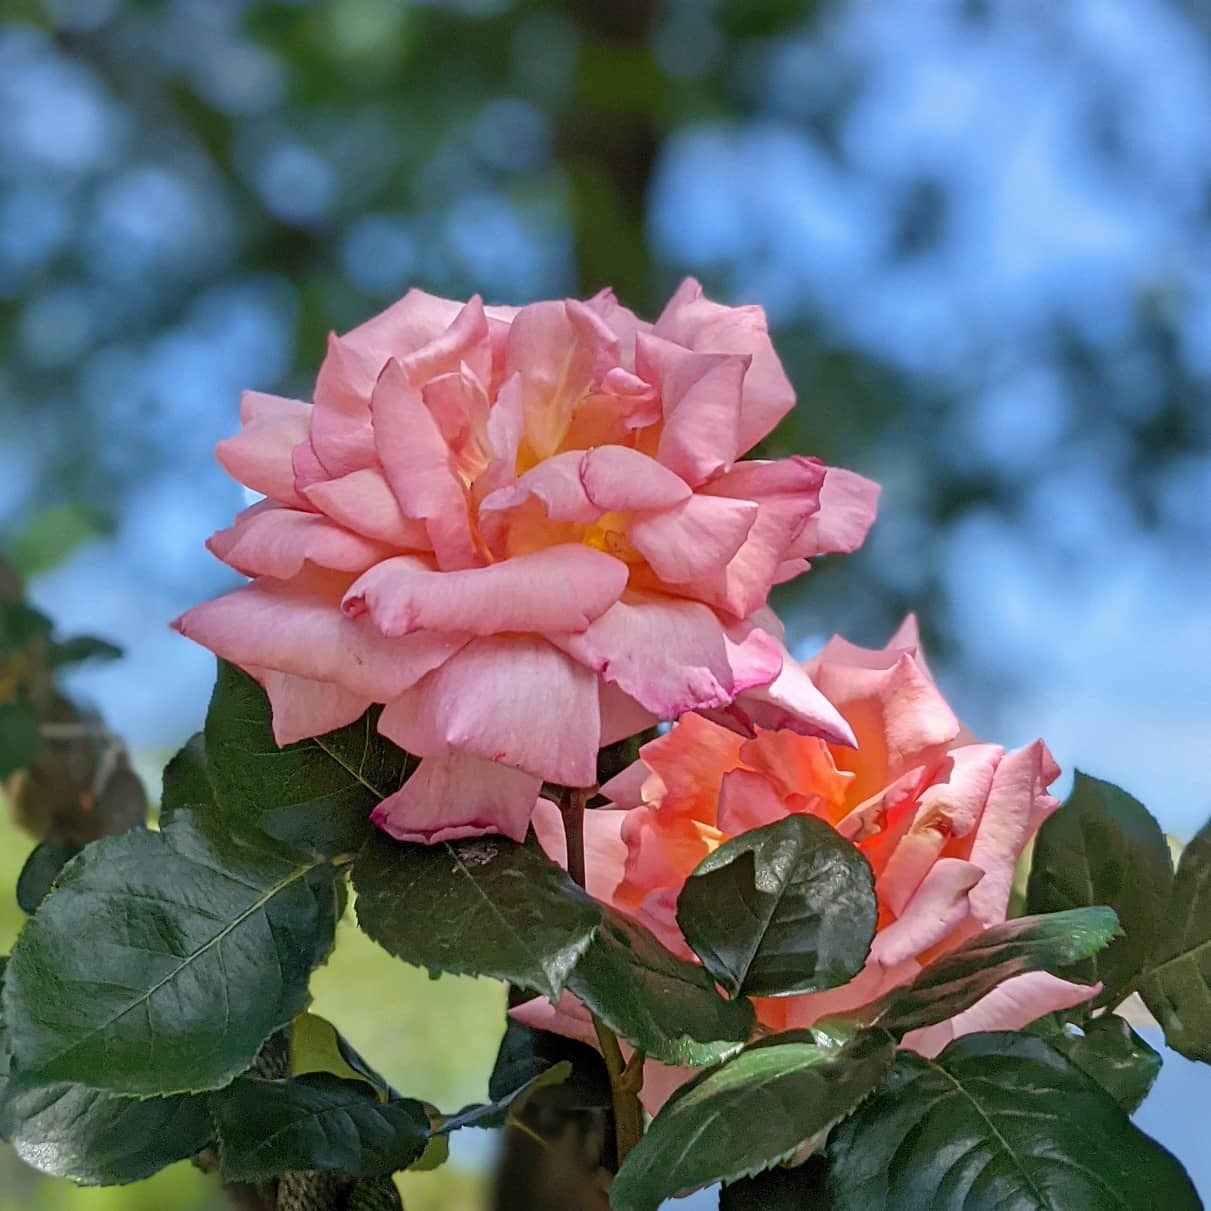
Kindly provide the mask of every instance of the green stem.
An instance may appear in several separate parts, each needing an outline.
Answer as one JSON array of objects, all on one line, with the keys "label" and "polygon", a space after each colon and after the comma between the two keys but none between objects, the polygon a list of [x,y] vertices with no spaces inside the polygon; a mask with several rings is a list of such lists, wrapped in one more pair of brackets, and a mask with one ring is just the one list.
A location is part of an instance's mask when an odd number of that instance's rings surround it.
[{"label": "green stem", "polygon": [[[637,1051],[629,1065],[624,1059],[618,1039],[612,1030],[594,1014],[590,1014],[610,1081],[618,1164],[621,1165],[643,1135],[643,1116],[638,1094],[642,1086],[643,1068],[643,1054]],[[570,877],[583,889],[586,885],[584,838],[584,811],[596,788],[567,788],[559,798],[567,849],[567,867]]]}]

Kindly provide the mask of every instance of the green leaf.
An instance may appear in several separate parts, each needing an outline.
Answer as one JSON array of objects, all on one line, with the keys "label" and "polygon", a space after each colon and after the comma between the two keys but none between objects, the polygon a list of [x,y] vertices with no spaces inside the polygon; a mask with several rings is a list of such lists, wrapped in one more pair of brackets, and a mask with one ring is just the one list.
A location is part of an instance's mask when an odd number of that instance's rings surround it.
[{"label": "green leaf", "polygon": [[262,688],[243,671],[221,660],[204,730],[208,769],[220,809],[233,831],[260,830],[311,855],[334,856],[356,852],[372,829],[368,818],[375,805],[401,787],[416,760],[377,733],[377,707],[349,726],[280,748],[273,738],[270,706]]},{"label": "green leaf", "polygon": [[1158,1052],[1134,1031],[1128,1022],[1112,1013],[1086,1020],[1080,1028],[1052,1019],[1045,1019],[1031,1028],[1093,1079],[1130,1114],[1136,1110],[1150,1091],[1162,1067],[1162,1059]]},{"label": "green leaf", "polygon": [[820,991],[844,984],[862,969],[874,934],[878,913],[873,874],[864,856],[824,821],[800,813],[750,831],[726,842],[701,862],[685,884],[677,902],[677,919],[685,938],[729,995],[773,996]]},{"label": "green leaf", "polygon": [[0,653],[7,653],[26,649],[36,644],[49,642],[52,629],[51,619],[23,601],[0,601]]},{"label": "green leaf", "polygon": [[827,1192],[827,1168],[822,1156],[814,1155],[804,1163],[790,1168],[780,1167],[725,1185],[720,1192],[719,1211],[828,1211],[832,1205]]},{"label": "green leaf", "polygon": [[1166,915],[1166,934],[1138,982],[1139,992],[1164,1031],[1167,1043],[1186,1057],[1211,1063],[1211,822],[1207,823],[1184,849],[1179,862]]},{"label": "green leaf", "polygon": [[437,1131],[445,1136],[456,1130],[468,1127],[485,1129],[502,1127],[511,1119],[520,1114],[528,1100],[540,1089],[562,1084],[571,1076],[572,1068],[571,1062],[563,1061],[548,1068],[502,1098],[489,1103],[466,1106],[456,1114],[443,1118]]},{"label": "green leaf", "polygon": [[117,1185],[143,1180],[166,1166],[194,1154],[212,1141],[214,1132],[204,1097],[188,1096],[143,1099],[120,1096],[76,1084],[54,1083],[23,1089],[9,1088],[0,1105],[0,1133],[27,1164],[42,1172],[87,1185]]},{"label": "green leaf", "polygon": [[212,816],[217,814],[214,791],[209,779],[203,733],[196,733],[168,763],[163,774],[159,820],[161,827],[168,827],[176,811],[185,811]]},{"label": "green leaf", "polygon": [[422,1153],[429,1134],[428,1119],[420,1102],[405,1098],[383,1104],[361,1081],[348,1081],[326,1073],[314,1073],[285,1081],[264,1081],[245,1077],[211,1098],[212,1113],[218,1127],[222,1170],[228,1180],[250,1182],[267,1180],[285,1171],[339,1171],[360,1177],[384,1176],[408,1167]]},{"label": "green leaf", "polygon": [[124,1094],[168,1094],[217,1088],[248,1068],[264,1040],[287,1024],[306,1005],[308,974],[330,951],[335,927],[334,867],[315,860],[294,859],[208,835],[206,821],[180,810],[164,832],[137,831],[92,843],[73,861],[16,942],[4,985],[4,1011],[18,1068],[45,1081],[72,1081]]},{"label": "green leaf", "polygon": [[37,753],[40,742],[40,727],[37,713],[31,705],[20,700],[0,703],[0,778],[4,778],[29,764]]},{"label": "green leaf", "polygon": [[40,843],[30,854],[19,875],[16,888],[16,897],[19,907],[27,914],[33,914],[50,890],[66,863],[83,848],[77,844],[49,841]]},{"label": "green leaf", "polygon": [[432,971],[492,976],[556,998],[577,961],[585,951],[601,919],[601,911],[556,864],[531,849],[498,836],[431,845],[397,843],[380,834],[372,836],[352,866],[358,923],[367,935],[394,956]]},{"label": "green leaf", "polygon": [[935,1061],[901,1051],[887,1085],[837,1128],[830,1145],[830,1186],[838,1211],[873,1211],[884,1208],[928,1208],[932,1211],[971,1211],[995,1207],[1000,1211],[1136,1211],[1146,1208],[1197,1211],[1202,1206],[1189,1179],[1175,1158],[1135,1127],[1113,1098],[1041,1039],[1026,1033],[974,1034],[952,1043]]},{"label": "green leaf", "polygon": [[1169,849],[1159,825],[1143,805],[1115,785],[1077,772],[1072,792],[1062,807],[1045,822],[1036,838],[1027,894],[1027,912],[1044,913],[1103,904],[1115,909],[1123,932],[1103,950],[1070,973],[1071,978],[1105,985],[1094,1004],[1116,1005],[1166,931],[1165,917],[1173,875]]},{"label": "green leaf", "polygon": [[332,1024],[324,1018],[309,1012],[295,1018],[290,1031],[291,1073],[295,1076],[324,1072],[346,1080],[363,1082],[383,1103],[397,1096],[385,1078],[370,1067]]},{"label": "green leaf", "polygon": [[612,1186],[610,1200],[613,1211],[654,1211],[667,1197],[763,1171],[785,1159],[848,1112],[882,1080],[892,1064],[893,1042],[884,1032],[874,1030],[839,1051],[827,1051],[798,1035],[772,1037],[701,1075],[677,1091],[651,1123],[646,1134],[624,1162]]},{"label": "green leaf", "polygon": [[1093,907],[1011,920],[983,932],[928,964],[910,986],[893,991],[879,1001],[870,1019],[898,1035],[943,1021],[966,1009],[1009,978],[1025,972],[1042,970],[1054,973],[1092,955],[1111,941],[1118,931],[1114,910],[1104,907]]},{"label": "green leaf", "polygon": [[[204,1099],[187,1097],[139,1099],[124,1098],[82,1086],[62,1083],[30,1087],[10,1079],[11,1058],[4,1021],[0,1018],[0,1135],[26,1163],[39,1171],[87,1185],[121,1184],[140,1180],[208,1145],[214,1133]],[[3,981],[8,959],[0,956],[0,987]]]},{"label": "green leaf", "polygon": [[107,640],[91,636],[77,636],[64,641],[52,643],[48,656],[48,663],[52,668],[92,660],[110,661],[121,657],[123,653],[121,648]]},{"label": "green leaf", "polygon": [[697,1066],[710,1064],[736,1051],[751,1036],[755,1020],[751,1003],[745,998],[729,1001],[720,996],[709,973],[702,967],[671,954],[644,926],[612,910],[606,910],[602,925],[568,981],[568,988],[613,1030],[649,1056],[667,1064]]}]

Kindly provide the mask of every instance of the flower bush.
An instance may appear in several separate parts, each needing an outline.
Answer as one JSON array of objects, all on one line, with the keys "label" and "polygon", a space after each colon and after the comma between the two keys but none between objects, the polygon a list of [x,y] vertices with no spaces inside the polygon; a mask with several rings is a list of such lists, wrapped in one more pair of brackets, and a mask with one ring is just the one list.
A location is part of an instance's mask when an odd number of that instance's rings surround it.
[{"label": "flower bush", "polygon": [[[1060,771],[1042,740],[1010,752],[971,736],[937,690],[910,619],[880,651],[834,639],[804,665],[791,658],[768,595],[819,555],[857,548],[874,516],[875,484],[807,458],[741,460],[794,403],[759,309],[721,307],[687,281],[650,326],[605,294],[514,309],[448,302],[417,291],[329,346],[311,403],[246,394],[241,432],[219,445],[222,464],[259,499],[209,546],[250,583],[190,610],[175,625],[221,657],[205,725],[167,765],[155,828],[120,741],[59,684],[62,665],[116,653],[98,639],[54,640],[51,621],[13,595],[0,565],[0,770],[21,822],[39,838],[15,889],[29,920],[0,972],[0,1134],[34,1167],[87,1185],[132,1183],[186,1157],[221,1176],[234,1201],[264,1211],[394,1211],[396,1172],[440,1164],[454,1131],[504,1127],[498,1207],[577,1206],[654,1211],[673,1195],[723,1182],[722,1207],[1062,1211],[1193,1211],[1202,1205],[1181,1164],[1131,1122],[1162,1061],[1133,1027],[1142,1000],[1174,1050],[1211,1063],[1211,824],[1174,860],[1156,820],[1124,790],[1079,773],[1063,806],[1049,792]],[[352,889],[357,926],[391,955],[421,968],[501,981],[512,1005],[486,1101],[452,1113],[398,1092],[327,1022],[308,1011],[310,973],[330,956]],[[406,1029],[407,1006],[384,1006],[393,1028]]]},{"label": "flower bush", "polygon": [[252,583],[184,614],[177,628],[259,679],[273,704],[274,735],[282,745],[333,730],[383,703],[378,730],[422,760],[415,776],[376,809],[376,822],[400,840],[441,840],[497,832],[522,839],[542,780],[578,787],[595,783],[598,748],[690,709],[712,709],[845,741],[852,737],[829,703],[788,661],[778,626],[763,609],[772,586],[806,571],[810,557],[859,546],[873,517],[877,488],[859,476],[802,457],[738,462],[793,406],[794,394],[770,343],[761,308],[716,305],[687,279],[654,324],[641,321],[610,295],[508,308],[462,305],[414,290],[381,315],[330,343],[311,404],[253,393],[243,396],[241,433],[219,444],[219,459],[234,478],[265,497],[210,540],[209,549]]}]

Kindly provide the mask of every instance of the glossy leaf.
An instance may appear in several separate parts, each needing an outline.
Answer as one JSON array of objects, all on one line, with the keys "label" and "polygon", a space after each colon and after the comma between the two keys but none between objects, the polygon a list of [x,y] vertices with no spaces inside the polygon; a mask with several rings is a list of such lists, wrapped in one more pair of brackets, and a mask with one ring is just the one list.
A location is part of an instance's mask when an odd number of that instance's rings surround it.
[{"label": "glossy leaf", "polygon": [[827,1166],[822,1156],[816,1154],[802,1164],[791,1167],[777,1167],[751,1177],[743,1178],[724,1186],[720,1192],[719,1211],[827,1211],[832,1206],[827,1189]]},{"label": "glossy leaf", "polygon": [[601,911],[558,866],[536,851],[499,836],[429,846],[399,843],[379,834],[371,838],[352,866],[358,922],[365,933],[394,956],[432,971],[492,976],[552,997],[557,997],[577,961],[585,951],[601,919]]},{"label": "glossy leaf", "polygon": [[672,955],[643,925],[608,909],[600,929],[570,978],[567,986],[609,1027],[651,1057],[667,1064],[696,1066],[710,1064],[734,1052],[750,1037],[754,1026],[753,1008],[747,999],[724,1000],[705,968]]},{"label": "glossy leaf", "polygon": [[1101,904],[1115,909],[1123,932],[1105,948],[1072,970],[1069,977],[1088,983],[1102,982],[1105,986],[1095,1004],[1114,1005],[1143,966],[1166,930],[1166,913],[1173,874],[1169,849],[1159,825],[1143,805],[1115,785],[1078,772],[1072,792],[1062,807],[1045,822],[1036,838],[1027,892],[1027,912],[1046,913]]},{"label": "glossy leaf", "polygon": [[226,1179],[237,1181],[263,1181],[290,1170],[339,1171],[361,1177],[383,1176],[408,1167],[424,1150],[430,1127],[422,1104],[407,1098],[384,1103],[362,1082],[345,1080],[326,1073],[313,1073],[286,1081],[240,1080],[211,1098],[212,1112],[218,1128],[222,1169]]},{"label": "glossy leaf", "polygon": [[1168,1044],[1189,1058],[1211,1063],[1211,822],[1207,823],[1185,848],[1179,862],[1166,915],[1166,934],[1138,983],[1139,991],[1164,1031]]},{"label": "glossy leaf", "polygon": [[102,638],[91,636],[76,636],[64,641],[52,644],[47,662],[53,667],[79,663],[90,660],[110,661],[120,658],[124,652],[120,647]]},{"label": "glossy leaf", "polygon": [[32,706],[20,700],[0,702],[0,778],[4,778],[29,764],[37,753],[40,742],[38,715]]},{"label": "glossy leaf", "polygon": [[141,830],[93,843],[75,859],[17,940],[5,980],[4,1009],[12,1049],[21,1070],[44,1081],[72,1081],[123,1094],[168,1094],[218,1088],[248,1067],[265,1039],[288,1023],[306,1005],[308,974],[330,951],[335,927],[334,869],[315,860],[298,860],[208,835],[204,822],[181,810],[163,833]]},{"label": "glossy leaf", "polygon": [[289,1035],[292,1074],[296,1076],[322,1072],[350,1081],[361,1081],[382,1101],[386,1101],[396,1094],[384,1077],[371,1068],[331,1023],[324,1018],[309,1012],[298,1015],[292,1024]]},{"label": "glossy leaf", "polygon": [[893,1044],[887,1035],[878,1031],[861,1036],[841,1051],[825,1051],[800,1034],[771,1037],[684,1085],[665,1105],[622,1166],[610,1190],[613,1211],[655,1211],[666,1197],[760,1172],[779,1163],[848,1112],[882,1080],[892,1064]]},{"label": "glossy leaf", "polygon": [[571,1076],[572,1064],[564,1060],[546,1069],[500,1099],[491,1102],[469,1105],[453,1115],[443,1118],[437,1130],[445,1136],[456,1130],[469,1127],[484,1129],[501,1127],[511,1118],[520,1113],[529,1099],[540,1089],[562,1084]]},{"label": "glossy leaf", "polygon": [[86,1185],[116,1185],[139,1181],[207,1146],[215,1134],[204,1097],[190,1095],[162,1098],[123,1097],[77,1084],[52,1083],[25,1089],[10,1087],[0,1103],[0,1134],[26,1163],[42,1172]]},{"label": "glossy leaf", "polygon": [[875,931],[878,910],[872,870],[863,855],[824,821],[800,813],[733,838],[705,858],[686,882],[677,901],[677,919],[685,938],[729,995],[773,996],[819,991],[844,984],[862,969]]},{"label": "glossy leaf", "polygon": [[901,1051],[887,1085],[837,1128],[830,1143],[829,1186],[838,1211],[881,1211],[885,1208],[928,1208],[935,1211],[1135,1211],[1153,1207],[1173,1211],[1197,1211],[1202,1206],[1188,1177],[1174,1157],[1135,1127],[1120,1106],[1092,1080],[1041,1039],[1028,1033],[972,1034],[953,1043],[934,1061]]},{"label": "glossy leaf", "polygon": [[1065,1055],[1103,1088],[1130,1114],[1136,1110],[1150,1091],[1162,1067],[1162,1057],[1125,1020],[1113,1014],[1104,1014],[1085,1021],[1079,1031],[1075,1026],[1045,1020],[1030,1028],[1045,1039],[1051,1046]]},{"label": "glossy leaf", "polygon": [[80,851],[81,846],[62,842],[47,841],[39,844],[29,855],[19,875],[16,888],[16,897],[19,907],[27,914],[32,914],[41,903],[67,862]]},{"label": "glossy leaf", "polygon": [[1116,916],[1111,908],[1093,907],[1039,916],[1019,918],[988,929],[927,965],[911,985],[891,992],[878,1003],[870,1019],[897,1035],[942,1021],[966,1009],[1008,978],[1029,971],[1061,972],[1107,945],[1117,934]]},{"label": "glossy leaf", "polygon": [[234,831],[256,829],[312,855],[331,856],[356,852],[371,831],[369,815],[377,803],[400,788],[415,760],[377,733],[377,708],[345,728],[280,748],[273,738],[269,701],[256,681],[236,667],[221,661],[204,731],[208,770],[220,809]]}]

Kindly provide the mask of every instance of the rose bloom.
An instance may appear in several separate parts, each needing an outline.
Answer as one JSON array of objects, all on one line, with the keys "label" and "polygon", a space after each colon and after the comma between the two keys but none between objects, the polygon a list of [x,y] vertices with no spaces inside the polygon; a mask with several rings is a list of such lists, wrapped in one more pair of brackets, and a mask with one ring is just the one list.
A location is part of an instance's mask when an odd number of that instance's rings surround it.
[{"label": "rose bloom", "polygon": [[[618,805],[585,814],[589,891],[646,924],[672,951],[692,958],[675,920],[677,894],[699,862],[730,837],[798,812],[827,821],[863,853],[873,867],[879,911],[877,931],[864,969],[845,985],[822,992],[753,1000],[760,1025],[774,1031],[808,1027],[823,1017],[856,1010],[914,977],[932,958],[1005,919],[1016,865],[1025,846],[1059,802],[1046,791],[1060,772],[1042,740],[1013,751],[977,742],[963,729],[935,685],[919,651],[915,620],[910,618],[882,651],[865,650],[836,637],[805,668],[844,716],[858,740],[856,749],[780,729],[746,738],[692,713],[643,748],[639,760],[602,789]],[[906,1036],[904,1044],[931,1056],[963,1032],[1018,1029],[1046,1013],[1084,1002],[1098,990],[1039,972],[1010,978],[964,1013]],[[585,1008],[567,993],[556,1006],[537,999],[514,1011],[524,1022],[594,1041]],[[543,801],[534,821],[547,852],[562,862],[565,853],[558,810]],[[649,1107],[659,1104],[688,1073],[649,1065]]]},{"label": "rose bloom", "polygon": [[787,654],[765,602],[772,585],[799,575],[816,554],[855,549],[873,520],[876,485],[808,458],[737,461],[785,415],[795,400],[758,308],[716,305],[686,280],[653,325],[639,320],[607,291],[589,299],[537,303],[520,309],[456,303],[413,290],[382,314],[330,343],[310,404],[252,392],[242,398],[242,432],[218,444],[219,461],[238,482],[265,496],[209,541],[210,550],[252,582],[187,612],[174,626],[260,681],[271,701],[276,741],[283,745],[346,725],[379,702],[379,732],[422,759],[411,779],[376,808],[374,820],[396,838],[429,841],[497,832],[523,838],[542,780],[579,787],[595,783],[598,748],[690,709],[712,710],[742,729],[754,721],[851,742],[849,727]]}]

